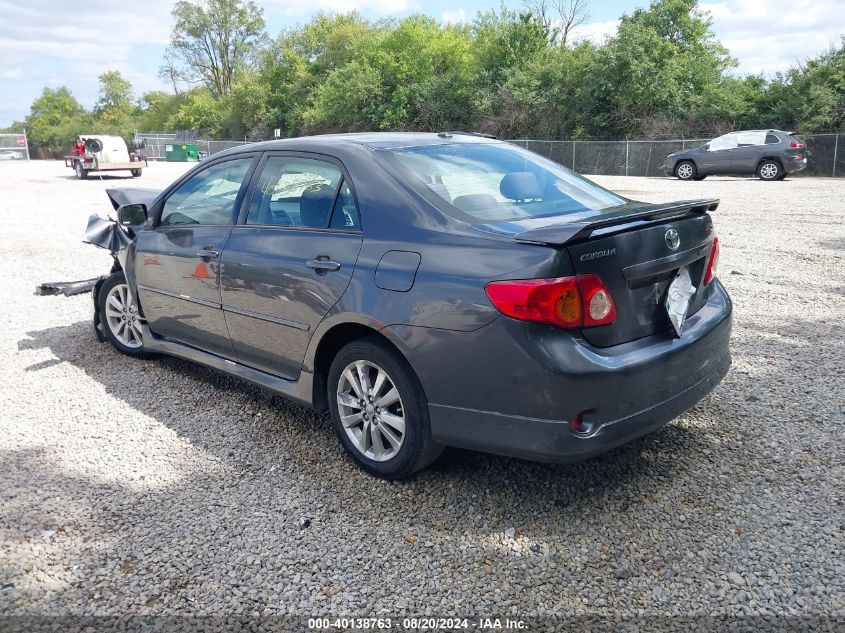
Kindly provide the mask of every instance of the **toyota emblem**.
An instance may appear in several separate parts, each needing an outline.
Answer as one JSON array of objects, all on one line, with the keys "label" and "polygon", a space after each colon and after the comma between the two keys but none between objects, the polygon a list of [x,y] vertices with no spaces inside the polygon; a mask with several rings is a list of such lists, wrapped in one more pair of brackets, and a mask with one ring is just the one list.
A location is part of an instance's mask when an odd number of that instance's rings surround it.
[{"label": "toyota emblem", "polygon": [[680,244],[680,238],[677,230],[673,229],[668,229],[665,234],[665,240],[666,244],[670,250],[677,250]]}]

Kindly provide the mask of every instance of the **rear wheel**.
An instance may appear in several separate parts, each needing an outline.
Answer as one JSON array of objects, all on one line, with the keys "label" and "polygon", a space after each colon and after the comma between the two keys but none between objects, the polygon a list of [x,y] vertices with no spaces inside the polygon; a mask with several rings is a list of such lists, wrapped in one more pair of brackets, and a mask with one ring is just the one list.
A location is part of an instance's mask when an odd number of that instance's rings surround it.
[{"label": "rear wheel", "polygon": [[417,377],[405,359],[389,346],[376,339],[366,339],[350,343],[341,349],[333,361],[329,372],[327,396],[331,415],[336,432],[344,448],[356,463],[371,474],[388,479],[400,479],[426,467],[440,455],[442,447],[433,441],[431,434],[427,400]]},{"label": "rear wheel", "polygon": [[781,166],[776,160],[767,159],[762,161],[758,167],[757,174],[760,180],[771,181],[780,179],[783,174],[783,170]]},{"label": "rear wheel", "polygon": [[76,175],[78,179],[87,179],[89,173],[84,168],[81,161],[76,161],[74,166]]},{"label": "rear wheel", "polygon": [[143,347],[141,331],[141,319],[137,304],[133,301],[123,271],[118,271],[109,276],[103,283],[99,291],[98,298],[100,317],[107,338],[114,347],[123,353],[131,356],[140,357],[146,356]]},{"label": "rear wheel", "polygon": [[132,177],[136,178],[141,176],[143,170],[139,169],[132,169],[131,172]]},{"label": "rear wheel", "polygon": [[676,166],[675,173],[676,177],[681,180],[691,180],[699,176],[695,165],[692,161],[682,161]]}]

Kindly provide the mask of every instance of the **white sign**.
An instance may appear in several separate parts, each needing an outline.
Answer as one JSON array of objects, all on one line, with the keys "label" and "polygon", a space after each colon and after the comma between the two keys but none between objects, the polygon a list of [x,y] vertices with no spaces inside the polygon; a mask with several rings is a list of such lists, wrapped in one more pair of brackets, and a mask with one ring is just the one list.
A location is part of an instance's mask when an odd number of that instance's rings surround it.
[{"label": "white sign", "polygon": [[281,130],[280,128],[276,128],[275,130],[274,128],[274,137],[276,138],[280,138],[281,136]]}]

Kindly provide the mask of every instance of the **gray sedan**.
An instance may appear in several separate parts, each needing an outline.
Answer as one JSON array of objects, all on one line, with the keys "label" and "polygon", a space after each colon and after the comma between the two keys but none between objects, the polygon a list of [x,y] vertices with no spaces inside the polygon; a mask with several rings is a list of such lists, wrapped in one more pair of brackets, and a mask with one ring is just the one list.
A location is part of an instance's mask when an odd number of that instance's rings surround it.
[{"label": "gray sedan", "polygon": [[95,286],[95,325],[100,336],[131,357],[163,353],[190,359],[260,385],[319,411],[328,409],[340,441],[354,461],[373,475],[403,478],[431,463],[449,445],[547,461],[571,461],[598,454],[660,427],[696,403],[719,383],[730,365],[731,300],[717,278],[718,244],[709,213],[719,205],[715,199],[648,205],[615,194],[542,157],[509,144],[468,134],[384,134],[316,136],[243,146],[211,156],[163,191],[119,190],[110,192],[121,222],[113,233],[93,218],[90,241],[113,250],[115,265]]}]

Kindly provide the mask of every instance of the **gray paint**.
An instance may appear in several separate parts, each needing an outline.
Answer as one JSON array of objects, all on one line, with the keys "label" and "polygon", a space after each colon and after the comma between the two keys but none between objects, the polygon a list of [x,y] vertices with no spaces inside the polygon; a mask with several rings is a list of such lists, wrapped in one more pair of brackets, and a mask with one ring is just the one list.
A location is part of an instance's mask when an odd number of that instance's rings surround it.
[{"label": "gray paint", "polygon": [[[148,321],[144,344],[150,349],[200,361],[312,406],[324,404],[324,377],[315,374],[315,358],[321,340],[338,325],[359,324],[379,332],[395,345],[417,373],[430,403],[434,436],[443,443],[548,459],[566,459],[589,454],[664,423],[718,382],[729,360],[730,301],[718,281],[699,291],[683,338],[676,338],[645,303],[641,289],[628,287],[630,275],[649,283],[679,264],[660,238],[670,225],[678,230],[700,280],[711,239],[707,209],[715,208],[715,201],[656,207],[631,201],[602,223],[583,222],[574,233],[564,224],[531,232],[534,239],[521,241],[501,227],[474,226],[444,212],[396,176],[373,150],[381,146],[438,143],[497,143],[457,134],[447,140],[434,135],[375,134],[328,136],[270,142],[226,151],[199,165],[149,203],[149,218],[127,250],[125,270]],[[268,153],[283,152],[331,161],[340,166],[352,188],[361,215],[362,231],[244,226],[249,191],[261,160]],[[517,321],[501,316],[486,297],[485,284],[497,279],[563,276],[586,270],[614,279],[611,289],[624,312],[616,324],[579,332]],[[243,155],[255,158],[233,209],[232,226],[156,227],[163,202],[186,178],[210,165]],[[582,411],[598,431],[590,437],[575,437],[565,425]],[[580,264],[580,252],[615,248],[615,256]],[[318,257],[338,264],[336,271],[308,267]],[[639,414],[637,423],[618,422]]]},{"label": "gray paint", "polygon": [[806,162],[799,162],[794,159],[799,156],[806,156],[806,149],[801,150],[790,147],[791,140],[790,133],[778,130],[769,130],[765,132],[775,134],[781,142],[761,145],[752,145],[712,151],[708,150],[709,142],[699,147],[686,149],[666,156],[663,168],[668,175],[675,175],[675,169],[680,162],[686,160],[692,161],[696,166],[699,176],[726,174],[754,174],[762,161],[768,157],[778,160],[787,174],[806,169]]}]

